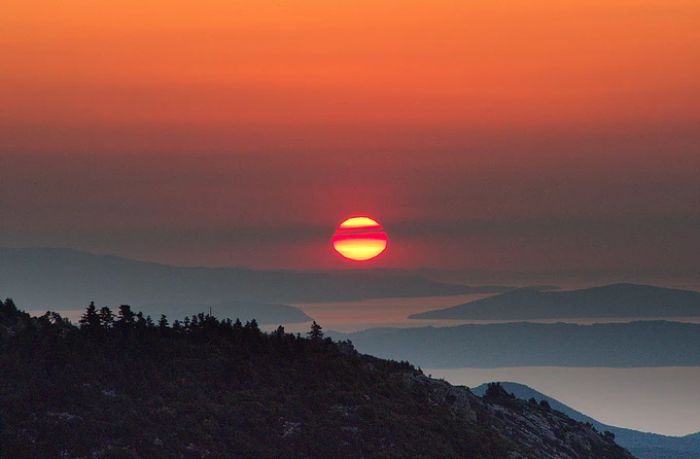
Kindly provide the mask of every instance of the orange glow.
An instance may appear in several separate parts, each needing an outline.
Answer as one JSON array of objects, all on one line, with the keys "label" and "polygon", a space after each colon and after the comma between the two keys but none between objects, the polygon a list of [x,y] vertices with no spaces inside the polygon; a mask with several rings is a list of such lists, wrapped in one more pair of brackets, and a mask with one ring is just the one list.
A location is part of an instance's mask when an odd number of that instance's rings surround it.
[{"label": "orange glow", "polygon": [[[696,118],[700,69],[700,8],[696,0],[594,0],[511,2],[482,2],[363,0],[349,3],[306,0],[295,2],[203,0],[199,2],[126,0],[118,2],[12,0],[4,2],[0,19],[3,79],[0,91],[4,111],[15,124],[73,126],[174,126],[201,134],[206,126],[221,125],[242,130],[261,125],[274,134],[309,126],[316,134],[321,126],[340,130],[333,135],[346,141],[360,137],[346,134],[361,125],[420,126],[440,132],[446,126],[482,128],[579,126],[581,122],[601,124]],[[114,139],[128,144],[121,134]]]},{"label": "orange glow", "polygon": [[343,233],[329,241],[339,209],[358,209],[391,223],[392,252],[360,267],[484,269],[488,272],[578,270],[636,271],[654,268],[698,272],[689,242],[697,239],[700,153],[700,0],[533,0],[529,1],[309,0],[145,0],[4,0],[0,6],[0,164],[4,173],[0,186],[0,240],[3,246],[65,246],[165,263],[295,269],[336,269],[343,253],[365,260],[387,248],[381,227],[376,238]]},{"label": "orange glow", "polygon": [[374,258],[383,253],[386,249],[388,241],[386,233],[378,222],[371,218],[364,216],[358,216],[349,218],[342,222],[338,227],[332,239],[332,243],[334,248],[339,254],[347,259],[355,261],[366,261]]}]

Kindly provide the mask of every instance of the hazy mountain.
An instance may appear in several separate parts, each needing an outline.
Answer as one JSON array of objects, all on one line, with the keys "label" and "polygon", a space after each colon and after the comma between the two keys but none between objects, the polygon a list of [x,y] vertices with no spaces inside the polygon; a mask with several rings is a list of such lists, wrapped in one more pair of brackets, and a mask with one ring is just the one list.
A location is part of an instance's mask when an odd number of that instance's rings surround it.
[{"label": "hazy mountain", "polygon": [[157,327],[133,318],[131,310],[114,323],[98,318],[78,329],[55,316],[31,319],[8,303],[0,303],[0,404],[0,456],[15,459],[69,457],[120,458],[381,458],[568,459],[633,459],[608,436],[546,407],[517,400],[495,384],[481,399],[467,390],[427,377],[407,363],[392,362],[358,354],[348,343],[335,343],[318,335],[310,340],[281,332],[266,334],[251,325],[240,327],[207,316],[186,328]]},{"label": "hazy mountain", "polygon": [[334,333],[335,337],[351,339],[360,351],[380,357],[410,361],[421,366],[437,368],[462,367],[559,366],[625,367],[646,366],[700,366],[700,324],[693,324],[663,321],[638,321],[629,323],[614,323],[582,325],[560,323],[546,324],[521,322],[515,323],[457,326],[453,327],[377,328],[348,334]]},{"label": "hazy mountain", "polygon": [[[636,456],[641,459],[700,459],[700,433],[679,437],[661,435],[612,426],[604,424],[560,402],[525,385],[511,382],[500,382],[503,389],[521,399],[526,400],[533,398],[538,402],[546,400],[553,409],[559,411],[580,422],[589,423],[601,432],[608,431],[614,433],[616,442],[629,450]],[[482,396],[487,390],[489,384],[484,384],[471,390],[475,395]]]},{"label": "hazy mountain", "polygon": [[503,288],[479,288],[435,282],[418,276],[400,275],[384,272],[308,272],[255,270],[240,268],[177,267],[154,263],[136,261],[112,256],[101,256],[79,251],[63,249],[0,249],[0,294],[11,297],[28,309],[68,309],[83,308],[91,299],[101,304],[122,304],[145,305],[157,303],[196,304],[206,305],[232,301],[249,301],[267,303],[289,303],[309,301],[334,301],[386,297],[437,296],[489,291],[502,291]]},{"label": "hazy mountain", "polygon": [[476,320],[520,320],[543,319],[598,318],[623,317],[648,318],[695,316],[700,316],[700,292],[665,288],[646,285],[626,284],[612,284],[599,287],[568,291],[545,291],[530,289],[519,289],[455,306],[412,315],[410,319],[453,319]]}]

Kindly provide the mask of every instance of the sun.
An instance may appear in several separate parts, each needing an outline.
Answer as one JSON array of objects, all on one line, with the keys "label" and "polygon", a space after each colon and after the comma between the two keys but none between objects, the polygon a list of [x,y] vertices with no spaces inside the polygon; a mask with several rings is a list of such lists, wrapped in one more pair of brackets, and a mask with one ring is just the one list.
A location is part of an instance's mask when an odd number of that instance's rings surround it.
[{"label": "sun", "polygon": [[335,232],[332,238],[332,244],[334,249],[342,256],[347,259],[355,261],[365,261],[370,260],[380,255],[386,250],[388,242],[388,238],[386,233],[380,224],[375,220],[367,216],[353,216],[340,223]]}]

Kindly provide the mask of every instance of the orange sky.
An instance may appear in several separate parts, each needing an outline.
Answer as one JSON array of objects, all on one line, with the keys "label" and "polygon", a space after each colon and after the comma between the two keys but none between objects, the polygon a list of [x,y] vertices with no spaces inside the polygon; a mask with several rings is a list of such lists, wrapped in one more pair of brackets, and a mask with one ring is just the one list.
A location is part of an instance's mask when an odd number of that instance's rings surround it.
[{"label": "orange sky", "polygon": [[379,1],[213,2],[132,1],[106,2],[5,1],[2,22],[4,114],[14,123],[82,125],[138,124],[199,126],[230,125],[300,126],[373,123],[462,126],[491,129],[506,126],[561,126],[571,122],[604,125],[613,122],[648,123],[698,120],[700,73],[700,7],[696,1],[609,1],[447,2]]},{"label": "orange sky", "polygon": [[[178,262],[294,267],[333,267],[334,260],[318,244],[345,215],[371,212],[412,248],[384,258],[386,266],[426,266],[528,268],[553,263],[562,266],[613,267],[649,245],[633,262],[646,266],[690,266],[690,255],[700,252],[683,222],[698,222],[700,158],[700,4],[696,0],[612,1],[298,1],[7,1],[3,2],[0,26],[0,161],[14,173],[0,184],[0,204],[10,218],[0,233],[0,245],[67,245]],[[576,252],[582,229],[593,252]],[[627,239],[628,227],[642,231]],[[143,240],[170,240],[158,246]]]}]

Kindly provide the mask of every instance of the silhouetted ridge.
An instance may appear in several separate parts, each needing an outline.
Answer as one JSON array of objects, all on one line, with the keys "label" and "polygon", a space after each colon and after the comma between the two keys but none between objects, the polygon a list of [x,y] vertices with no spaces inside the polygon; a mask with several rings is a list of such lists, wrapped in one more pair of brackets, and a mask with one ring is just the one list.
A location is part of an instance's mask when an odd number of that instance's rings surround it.
[{"label": "silhouetted ridge", "polygon": [[492,398],[484,400],[463,389],[427,377],[406,362],[388,361],[358,354],[349,342],[334,342],[324,336],[322,328],[315,321],[306,337],[286,333],[282,327],[271,333],[262,333],[254,320],[246,322],[223,320],[202,313],[171,322],[166,316],[154,320],[124,305],[115,310],[91,304],[82,316],[79,329],[52,313],[32,319],[4,301],[0,306],[0,320],[5,331],[0,342],[0,434],[1,456],[14,459],[68,457],[120,458],[204,458],[350,458],[393,457],[455,458],[628,459],[630,455],[608,438],[552,410],[513,399]]}]

